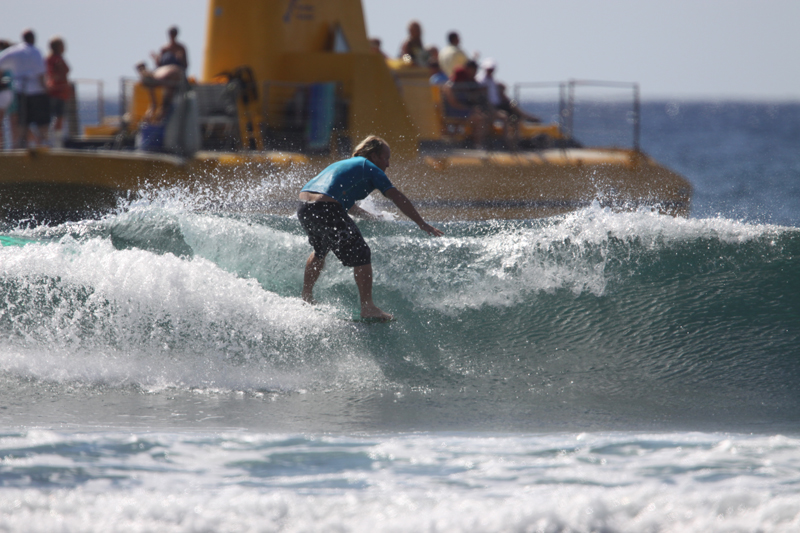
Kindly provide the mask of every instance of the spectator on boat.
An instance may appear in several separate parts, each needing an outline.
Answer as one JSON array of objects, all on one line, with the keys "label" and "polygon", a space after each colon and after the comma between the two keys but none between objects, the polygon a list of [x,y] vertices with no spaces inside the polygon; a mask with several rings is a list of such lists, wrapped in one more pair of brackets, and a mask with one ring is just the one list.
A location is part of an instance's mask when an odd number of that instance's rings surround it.
[{"label": "spectator on boat", "polygon": [[431,45],[426,49],[428,54],[428,63],[435,62],[439,63],[438,62],[439,58],[439,52],[438,48],[434,45]]},{"label": "spectator on boat", "polygon": [[497,107],[508,114],[512,121],[512,122],[517,123],[521,120],[523,120],[534,123],[541,123],[541,119],[534,115],[527,113],[520,107],[516,101],[508,97],[506,93],[506,86],[502,83],[497,83],[499,98],[500,102]]},{"label": "spectator on boat", "polygon": [[[151,104],[150,110],[148,111],[149,119],[157,122],[167,117],[169,113],[175,93],[186,83],[186,79],[184,70],[179,65],[171,64],[160,66],[152,71],[147,70],[145,63],[136,64],[136,69],[139,74],[142,84],[149,89]],[[159,107],[156,92],[156,87],[162,87],[163,89],[161,105]]]},{"label": "spectator on boat", "polygon": [[360,299],[361,319],[385,321],[394,318],[375,305],[372,298],[372,277],[371,252],[355,223],[348,213],[361,217],[375,218],[354,203],[363,199],[377,188],[398,207],[400,211],[417,224],[420,229],[433,236],[442,236],[442,232],[424,221],[413,205],[389,180],[385,173],[389,165],[391,150],[385,140],[375,136],[369,136],[356,147],[351,158],[332,164],[305,185],[299,195],[300,205],[297,212],[298,219],[308,235],[309,241],[314,250],[306,260],[302,293],[303,301],[314,304],[313,289],[324,267],[326,255],[331,250],[344,266],[353,268]]},{"label": "spectator on boat", "polygon": [[177,26],[171,26],[168,31],[169,42],[160,50],[159,54],[152,54],[157,67],[172,65],[177,65],[186,71],[188,67],[188,55],[185,46],[177,41],[178,30]]},{"label": "spectator on boat", "polygon": [[409,63],[412,63],[418,66],[427,66],[429,58],[428,52],[422,42],[422,29],[419,21],[411,21],[408,27],[408,37],[401,47],[400,58]]},{"label": "spectator on boat", "polygon": [[458,32],[450,32],[447,37],[449,44],[439,52],[439,62],[440,66],[447,76],[451,77],[456,69],[467,63],[468,57],[460,47],[460,38]]},{"label": "spectator on boat", "polygon": [[[0,151],[5,150],[4,125],[4,119],[7,113],[11,119],[13,109],[11,105],[14,99],[12,87],[12,74],[11,70],[0,70]],[[0,40],[0,55],[5,50],[11,46],[11,43],[5,40]],[[12,136],[12,145],[13,143],[13,131],[16,125],[13,121],[11,126]]]},{"label": "spectator on boat", "polygon": [[481,62],[481,72],[476,75],[476,81],[486,89],[486,96],[490,105],[496,108],[500,105],[500,98],[497,84],[494,78],[494,72],[496,68],[496,64],[494,60],[489,57]]},{"label": "spectator on boat", "polygon": [[429,67],[431,74],[429,80],[430,84],[435,85],[443,85],[448,82],[449,79],[445,73],[441,69],[439,63],[434,61],[429,63]]},{"label": "spectator on boat", "polygon": [[13,137],[16,147],[27,147],[29,127],[32,123],[36,126],[34,138],[38,145],[43,145],[50,120],[50,111],[49,98],[47,94],[45,77],[46,71],[45,62],[40,52],[35,46],[35,33],[30,29],[24,31],[22,35],[23,42],[8,48],[0,54],[0,71],[11,70],[13,78],[17,123]]},{"label": "spectator on boat", "polygon": [[370,46],[370,50],[374,53],[378,54],[385,59],[386,57],[385,53],[381,50],[382,43],[379,38],[370,38],[369,41]]},{"label": "spectator on boat", "polygon": [[533,115],[527,113],[518,106],[516,101],[510,99],[506,93],[506,86],[502,83],[496,81],[494,74],[497,66],[495,60],[488,58],[481,63],[482,71],[476,78],[478,82],[486,88],[488,101],[491,106],[505,113],[514,121],[524,120],[536,123],[542,122],[539,118]]},{"label": "spectator on boat", "polygon": [[491,124],[484,92],[476,81],[477,64],[471,60],[466,62],[464,66],[457,68],[447,83],[442,86],[442,92],[444,107],[444,113],[447,118],[462,119],[469,123],[472,129],[472,138],[476,147],[483,147]]},{"label": "spectator on boat", "polygon": [[63,118],[66,106],[72,95],[72,89],[68,79],[69,67],[63,57],[65,46],[63,39],[59,37],[53,37],[49,44],[51,51],[46,60],[47,76],[47,89],[50,100],[51,115],[54,119],[51,132],[54,146],[61,146],[63,142],[62,130],[63,126]]}]

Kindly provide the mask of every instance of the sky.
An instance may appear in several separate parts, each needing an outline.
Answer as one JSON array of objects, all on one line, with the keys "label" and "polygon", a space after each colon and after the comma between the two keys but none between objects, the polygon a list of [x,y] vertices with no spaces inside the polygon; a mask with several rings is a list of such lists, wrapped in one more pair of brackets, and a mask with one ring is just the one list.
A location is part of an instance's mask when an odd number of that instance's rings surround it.
[{"label": "sky", "polygon": [[[800,100],[800,0],[363,0],[368,36],[381,38],[385,53],[395,56],[405,35],[408,22],[414,18],[422,23],[424,43],[444,47],[447,31],[459,31],[464,51],[497,60],[496,77],[508,83],[580,79],[639,82],[644,99],[723,99]],[[51,36],[61,35],[67,43],[66,58],[76,79],[102,79],[107,96],[118,94],[119,78],[135,74],[133,66],[164,45],[168,26],[179,25],[179,38],[189,49],[190,75],[201,74],[207,9],[206,0],[27,0],[5,6],[0,21],[0,37],[18,42],[22,29],[30,27],[37,31],[37,44],[44,53]]]}]

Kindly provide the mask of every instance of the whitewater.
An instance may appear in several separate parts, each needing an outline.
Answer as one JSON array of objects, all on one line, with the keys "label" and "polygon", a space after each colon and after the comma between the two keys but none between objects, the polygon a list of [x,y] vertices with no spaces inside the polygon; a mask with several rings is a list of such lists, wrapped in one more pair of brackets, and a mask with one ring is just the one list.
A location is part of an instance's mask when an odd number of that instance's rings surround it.
[{"label": "whitewater", "polygon": [[645,107],[645,150],[688,177],[697,188],[692,218],[671,218],[649,210],[619,213],[597,205],[566,215],[536,220],[436,222],[446,235],[436,240],[368,203],[383,219],[358,223],[373,251],[376,303],[398,318],[387,325],[360,323],[352,271],[330,260],[316,288],[317,307],[298,299],[308,244],[296,218],[243,211],[241,199],[258,199],[259,187],[239,191],[236,204],[175,189],[158,191],[96,219],[56,225],[8,226],[1,233],[19,240],[0,251],[0,530],[11,531],[744,531],[800,530],[800,360],[797,349],[800,338],[800,212],[797,104],[662,104]]}]

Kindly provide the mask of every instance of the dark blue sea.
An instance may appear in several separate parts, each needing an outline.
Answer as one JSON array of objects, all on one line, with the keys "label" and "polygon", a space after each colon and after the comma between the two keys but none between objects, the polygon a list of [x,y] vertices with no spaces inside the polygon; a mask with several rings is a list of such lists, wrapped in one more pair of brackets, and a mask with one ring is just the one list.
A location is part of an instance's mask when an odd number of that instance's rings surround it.
[{"label": "dark blue sea", "polygon": [[[445,237],[432,240],[407,221],[391,218],[359,223],[373,250],[376,302],[398,318],[387,325],[355,322],[357,296],[351,271],[330,260],[316,290],[317,307],[298,299],[308,244],[295,218],[215,209],[181,189],[156,191],[98,219],[32,228],[8,226],[1,233],[33,242],[0,248],[0,531],[298,532],[302,531],[413,532],[800,532],[800,104],[666,101],[643,104],[641,145],[645,153],[689,179],[695,190],[690,218],[673,218],[646,211],[618,213],[597,205],[567,215],[537,220],[442,222]],[[251,199],[280,176],[267,176],[240,196]]]}]

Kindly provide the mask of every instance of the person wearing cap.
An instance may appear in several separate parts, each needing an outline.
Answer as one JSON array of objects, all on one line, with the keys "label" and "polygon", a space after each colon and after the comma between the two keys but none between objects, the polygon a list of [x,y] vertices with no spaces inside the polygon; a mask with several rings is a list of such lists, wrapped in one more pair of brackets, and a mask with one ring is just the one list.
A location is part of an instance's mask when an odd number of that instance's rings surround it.
[{"label": "person wearing cap", "polygon": [[[521,119],[533,123],[539,123],[542,121],[537,117],[527,113],[519,107],[516,101],[510,99],[506,94],[506,86],[502,83],[496,81],[494,75],[497,65],[494,59],[490,58],[486,58],[481,64],[482,72],[476,76],[477,81],[486,88],[488,102],[497,112],[495,116],[497,120],[503,120],[515,129]],[[510,140],[514,140],[508,136],[511,132],[507,132],[506,137]]]},{"label": "person wearing cap", "polygon": [[481,67],[482,71],[476,75],[476,81],[486,88],[486,92],[489,104],[496,108],[500,105],[500,97],[498,87],[494,77],[494,72],[496,68],[496,62],[491,58],[486,58],[481,63]]}]

